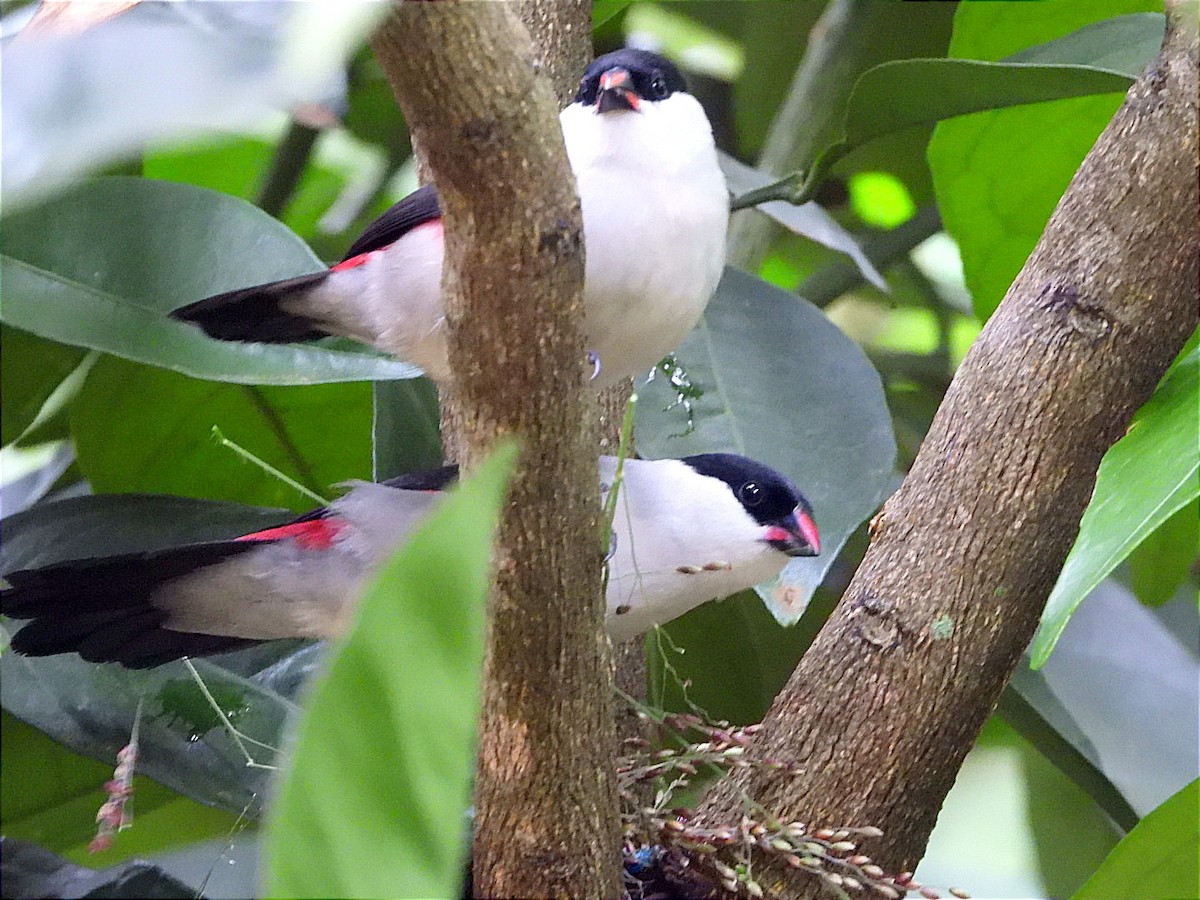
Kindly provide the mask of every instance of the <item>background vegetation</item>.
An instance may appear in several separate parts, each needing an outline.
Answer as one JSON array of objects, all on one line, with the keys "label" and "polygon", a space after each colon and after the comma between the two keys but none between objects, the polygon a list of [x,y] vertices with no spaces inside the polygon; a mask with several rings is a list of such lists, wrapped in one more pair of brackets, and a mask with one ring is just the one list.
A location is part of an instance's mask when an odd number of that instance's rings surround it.
[{"label": "background vegetation", "polygon": [[[29,9],[10,10],[5,27],[2,259],[4,570],[242,532],[315,501],[214,438],[214,431],[322,497],[344,479],[382,477],[440,462],[436,392],[410,368],[343,341],[303,348],[221,346],[163,316],[173,307],[233,287],[307,271],[340,256],[364,224],[417,184],[405,127],[377,64],[362,43],[372,15],[320,12],[317,4],[147,4],[77,35],[16,34]],[[648,639],[652,703],[746,723],[760,718],[840,594],[865,547],[865,522],[905,473],[961,357],[1014,278],[1075,170],[1163,35],[1158,3],[1100,0],[1088,3],[867,4],[862,26],[822,61],[806,42],[824,3],[595,3],[597,52],[635,41],[678,60],[708,109],[737,194],[822,159],[822,178],[802,184],[822,207],[770,204],[771,232],[738,217],[730,256],[749,270],[729,272],[701,327],[639,392],[637,447],[647,457],[733,449],[768,461],[790,474],[814,502],[828,552],[788,568],[780,583],[700,609]],[[1197,366],[1194,337],[1126,437],[1109,451],[1079,538],[1024,667],[981,737],[943,811],[921,874],[926,883],[961,884],[979,895],[1178,896],[1195,894],[1197,715]],[[250,860],[267,777],[243,757],[270,764],[277,746],[322,648],[275,644],[195,664],[226,720],[222,722],[183,665],[134,674],[66,659],[26,660],[3,654],[3,831],[89,865],[107,865],[210,838],[200,857],[212,896],[245,894],[245,881],[222,883],[217,857],[228,838]],[[431,832],[448,845],[405,867],[436,878],[411,891],[453,890],[461,841],[447,815],[364,839],[351,825],[391,814],[368,797],[342,813],[277,817],[273,892],[314,891],[296,847],[323,846],[329,896],[366,890],[353,873],[376,869],[380,839],[410,848]],[[335,671],[324,693],[324,737],[315,710],[304,731],[297,767],[334,731],[343,750],[397,743],[419,789],[410,808],[424,811],[461,794],[465,776],[424,765],[446,753],[420,712],[353,689],[362,672]],[[139,821],[98,856],[85,855],[110,765],[142,704]],[[444,685],[471,679],[479,663],[466,651],[407,667],[408,698],[462,696]],[[376,777],[349,752],[282,795],[281,803],[352,796],[339,779]],[[463,612],[416,588],[391,652],[412,659],[428,645],[417,624],[434,614],[461,625]],[[476,712],[469,697],[437,711],[465,751]],[[961,61],[1024,61],[1022,71]],[[395,728],[359,731],[388,712]],[[408,566],[445,567],[432,551]],[[484,565],[484,540],[463,558]],[[441,523],[461,541],[461,520]]]}]

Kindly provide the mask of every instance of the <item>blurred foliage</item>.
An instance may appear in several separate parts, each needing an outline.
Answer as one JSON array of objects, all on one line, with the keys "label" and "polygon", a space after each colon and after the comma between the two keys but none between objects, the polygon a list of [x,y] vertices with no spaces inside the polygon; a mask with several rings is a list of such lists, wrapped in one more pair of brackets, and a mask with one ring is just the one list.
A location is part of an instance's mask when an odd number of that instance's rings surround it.
[{"label": "blurred foliage", "polygon": [[[280,107],[278,74],[242,82],[241,92],[267,105],[249,119],[217,115],[230,96],[222,79],[188,69],[186,104],[205,113],[191,123],[174,107],[137,112],[151,138],[134,161],[114,164],[111,139],[91,155],[86,141],[64,141],[75,170],[142,177],[27,181],[20,197],[49,197],[37,206],[4,209],[3,445],[69,437],[79,460],[55,488],[147,492],[304,509],[311,503],[211,439],[211,426],[320,494],[342,479],[394,474],[431,465],[439,454],[436,391],[404,367],[343,343],[305,348],[230,348],[166,321],[161,314],[181,302],[339,259],[361,229],[416,183],[407,130],[380,69],[365,46],[349,47],[341,89]],[[1031,249],[1072,174],[1121,99],[1112,93],[982,112],[883,134],[838,158],[816,197],[886,278],[887,290],[872,286],[836,251],[788,231],[777,235],[757,273],[732,277],[742,288],[718,304],[678,358],[697,378],[694,434],[674,439],[683,415],[661,379],[646,392],[662,403],[642,412],[643,447],[661,455],[738,448],[769,457],[798,480],[826,480],[836,526],[841,551],[821,560],[823,580],[797,627],[783,629],[751,592],[696,610],[647,642],[656,701],[743,722],[759,717],[840,596],[866,546],[863,520],[912,461],[959,362]],[[676,58],[707,108],[720,148],[752,165],[789,90],[824,3],[596,0],[596,47],[608,50],[630,39]],[[1161,8],[1150,0],[1039,3],[885,4],[875,11],[885,22],[862,49],[866,67],[905,61],[912,78],[883,111],[863,104],[863,121],[907,115],[938,88],[920,73],[946,68],[947,58],[995,61],[1065,38],[1055,51],[1085,54],[1071,62],[1122,65],[1146,52],[1152,21],[1114,16]],[[1065,897],[1086,879],[1111,841],[1094,805],[1039,758],[1007,768],[1006,790],[1028,797],[1010,821],[1029,824],[1018,838],[989,830],[987,852],[1043,892]],[[64,658],[38,668],[5,655],[4,706],[80,752],[110,760],[139,696],[177,692],[180,672],[103,674],[105,716],[90,724],[74,715],[94,702],[94,667]],[[125,505],[83,509],[66,500],[5,521],[6,553],[25,552],[32,566],[56,547],[101,554],[123,540],[175,539],[273,514],[239,507],[163,506],[138,523]],[[1144,603],[1158,603],[1198,584],[1195,491],[1122,528],[1135,537],[1113,563]],[[199,736],[166,715],[147,737],[156,777],[184,793],[238,811],[259,787],[219,729]],[[277,644],[204,665],[205,679],[241,699],[262,740],[275,741],[318,651]],[[19,830],[60,850],[76,845],[91,828],[92,802],[53,796],[17,762],[43,752],[23,743],[12,753],[5,721],[5,823],[53,822],[49,831]],[[821,448],[821,423],[839,417],[871,424],[875,454],[834,453],[862,509],[842,509],[833,475],[804,461]],[[1138,828],[1096,876],[1084,896],[1106,896],[1114,878],[1150,878],[1135,863],[1150,854]],[[226,818],[189,817],[189,802],[161,787],[146,803],[185,811],[162,824],[173,841],[228,829]],[[1138,497],[1149,510],[1170,497],[1123,468],[1099,496]],[[1193,372],[1184,369],[1138,421],[1152,424],[1156,408],[1195,409]],[[844,333],[802,354],[785,343],[812,316]],[[955,871],[956,857],[927,862],[977,894],[988,892],[988,870]],[[48,755],[66,783],[102,777],[103,764]],[[344,696],[336,709],[340,720],[372,716],[369,704]],[[1087,561],[1077,601],[1113,567]],[[1197,454],[1182,416],[1175,433],[1185,464]],[[866,479],[867,457],[889,456],[893,434],[897,461]],[[119,840],[111,859],[154,849],[150,843]],[[1140,651],[1125,635],[1112,648],[1112,666]],[[964,777],[955,791],[996,792],[987,778]],[[989,726],[980,743],[988,753],[1005,742],[1000,726]],[[1135,700],[1155,687],[1132,675],[1123,690]],[[1141,427],[1132,434],[1152,454],[1166,446]],[[80,369],[85,347],[103,351],[95,365]],[[956,828],[948,812],[931,846]],[[797,290],[824,311],[785,298]],[[842,388],[837,411],[820,406]],[[56,393],[68,376],[83,384]],[[67,807],[87,825],[61,819]],[[277,222],[250,205],[269,205]]]}]

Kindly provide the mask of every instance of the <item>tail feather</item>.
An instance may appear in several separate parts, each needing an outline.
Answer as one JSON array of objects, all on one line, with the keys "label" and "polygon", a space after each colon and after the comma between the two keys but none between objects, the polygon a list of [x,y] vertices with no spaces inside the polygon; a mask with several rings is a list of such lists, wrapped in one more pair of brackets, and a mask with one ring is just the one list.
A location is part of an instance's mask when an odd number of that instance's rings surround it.
[{"label": "tail feather", "polygon": [[150,668],[181,657],[219,653],[259,643],[249,639],[175,631],[164,626],[168,614],[151,603],[155,590],[170,580],[262,545],[237,541],[222,541],[151,552],[66,562],[43,568],[14,572],[5,576],[8,586],[0,590],[0,612],[13,618],[34,620],[17,632],[10,647],[16,652],[28,656],[45,656],[76,652],[90,662],[117,662],[129,668]]},{"label": "tail feather", "polygon": [[329,332],[323,329],[318,322],[285,310],[279,305],[282,301],[329,278],[329,269],[288,279],[222,293],[171,311],[172,318],[197,324],[211,337],[222,340],[273,343],[286,343],[306,341],[328,336]]}]

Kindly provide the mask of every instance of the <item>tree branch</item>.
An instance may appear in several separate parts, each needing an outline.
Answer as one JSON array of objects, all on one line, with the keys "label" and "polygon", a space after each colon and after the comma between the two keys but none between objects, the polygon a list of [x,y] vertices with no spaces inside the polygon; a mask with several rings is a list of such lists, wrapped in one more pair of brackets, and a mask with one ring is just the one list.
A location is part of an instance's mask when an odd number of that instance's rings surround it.
[{"label": "tree branch", "polygon": [[372,43],[440,191],[446,227],[445,291],[450,353],[463,434],[462,461],[474,465],[499,436],[518,435],[525,449],[499,529],[496,582],[491,603],[476,795],[474,886],[480,896],[616,896],[619,892],[620,831],[611,766],[613,735],[610,671],[600,589],[599,496],[590,399],[585,399],[582,321],[583,241],[581,216],[548,81],[538,76],[531,40],[506,3],[400,3]]},{"label": "tree branch", "polygon": [[[843,600],[777,699],[766,721],[764,755],[795,760],[805,771],[796,779],[740,771],[725,781],[701,810],[704,820],[737,818],[742,790],[787,821],[880,826],[887,836],[864,851],[894,870],[910,869],[921,856],[939,810],[965,755],[1018,663],[1077,531],[1102,456],[1147,398],[1197,322],[1197,47],[1194,16],[1172,13],[1164,48],[1131,89],[1127,98],[1078,171],[1030,258],[960,368],[907,480],[873,523],[871,546]],[[791,895],[815,895],[821,888],[811,879],[781,888]]]}]

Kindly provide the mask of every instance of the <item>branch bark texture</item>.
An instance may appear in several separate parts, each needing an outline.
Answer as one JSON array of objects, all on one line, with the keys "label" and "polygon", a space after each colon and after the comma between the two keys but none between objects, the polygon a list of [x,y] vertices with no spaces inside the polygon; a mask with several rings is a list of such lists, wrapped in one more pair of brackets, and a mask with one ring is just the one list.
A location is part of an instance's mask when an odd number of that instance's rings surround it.
[{"label": "branch bark texture", "polygon": [[524,449],[499,529],[496,579],[491,601],[476,796],[474,885],[477,895],[491,897],[618,896],[620,835],[610,756],[614,742],[608,645],[604,631],[593,402],[583,391],[585,352],[582,330],[583,240],[579,205],[557,122],[557,106],[548,81],[539,75],[531,39],[507,3],[399,3],[372,43],[438,186],[447,230],[444,287],[463,462],[470,468],[503,436],[518,436]]},{"label": "branch bark texture", "polygon": [[[1125,102],[1082,164],[1034,251],[962,365],[904,484],[874,521],[872,544],[843,600],[772,707],[766,721],[764,756],[794,759],[805,768],[797,780],[739,771],[710,798],[700,814],[710,820],[740,815],[742,791],[789,822],[882,827],[886,837],[863,851],[894,871],[914,868],[964,757],[1020,659],[1073,540],[1103,453],[1119,437],[1197,324],[1197,47],[1194,17],[1172,15],[1164,48],[1130,90]],[[816,895],[821,888],[810,878],[779,888],[789,895]]]}]

